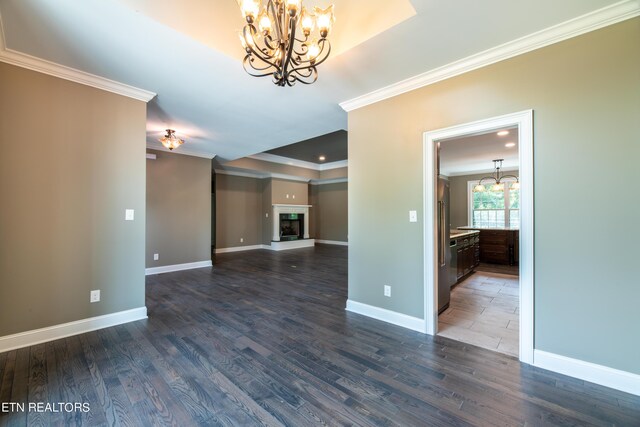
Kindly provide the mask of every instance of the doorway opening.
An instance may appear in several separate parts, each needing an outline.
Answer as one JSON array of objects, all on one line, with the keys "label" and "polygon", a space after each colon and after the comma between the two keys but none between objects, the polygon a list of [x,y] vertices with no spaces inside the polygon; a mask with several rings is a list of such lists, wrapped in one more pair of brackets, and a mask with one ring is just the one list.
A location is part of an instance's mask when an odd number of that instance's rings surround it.
[{"label": "doorway opening", "polygon": [[424,135],[425,245],[425,319],[426,333],[437,334],[515,356],[525,363],[533,363],[533,191],[532,110],[428,132]]}]

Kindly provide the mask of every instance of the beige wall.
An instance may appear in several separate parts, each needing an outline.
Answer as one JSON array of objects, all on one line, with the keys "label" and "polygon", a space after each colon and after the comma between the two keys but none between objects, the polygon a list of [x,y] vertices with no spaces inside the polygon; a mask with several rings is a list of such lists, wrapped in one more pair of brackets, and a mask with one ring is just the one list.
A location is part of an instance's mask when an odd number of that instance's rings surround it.
[{"label": "beige wall", "polygon": [[[481,179],[484,177],[494,175],[491,173],[484,173],[482,174],[476,174],[460,176],[453,176],[448,178],[450,183],[450,214],[451,228],[455,228],[468,225],[468,195],[468,181],[476,181]],[[518,170],[514,171],[506,171],[503,173],[518,176]]]},{"label": "beige wall", "polygon": [[310,236],[322,240],[328,240],[346,242],[348,241],[348,182],[337,183],[317,185],[309,185],[309,192],[310,202],[313,206],[311,209]]},{"label": "beige wall", "polygon": [[[602,29],[349,112],[349,299],[420,318],[424,318],[423,270],[423,222],[408,223],[407,212],[416,209],[422,219],[423,195],[423,132],[525,110],[534,109],[535,294],[535,348],[549,352],[640,374],[640,342],[631,330],[640,323],[638,274],[635,268],[639,254],[632,243],[620,246],[621,237],[625,242],[640,242],[640,228],[634,226],[640,216],[640,202],[628,185],[640,182],[640,142],[640,48],[640,17]],[[392,298],[383,297],[383,285],[392,285]],[[603,168],[607,179],[593,179]]]},{"label": "beige wall", "polygon": [[327,179],[334,179],[347,178],[348,176],[348,167],[344,167],[342,168],[330,169],[322,171],[320,171],[320,179],[324,180]]},{"label": "beige wall", "polygon": [[306,182],[293,181],[271,178],[272,200],[272,204],[291,204],[304,205],[308,204],[308,183]]},{"label": "beige wall", "polygon": [[[147,150],[156,156],[155,160],[147,159],[147,190],[146,199],[147,203],[146,240],[146,268],[210,260],[211,256],[211,160],[161,151]],[[153,261],[153,254],[159,254],[159,260]]]},{"label": "beige wall", "polygon": [[[263,180],[253,178],[220,174],[216,174],[216,249],[234,247],[258,245],[262,243]],[[242,237],[243,242],[239,242]]]},{"label": "beige wall", "polygon": [[[0,63],[0,198],[2,205],[0,212],[0,336],[145,306],[144,264],[145,238],[145,167],[146,103],[6,64]],[[101,302],[89,304],[89,292],[95,289],[101,289]],[[135,209],[135,221],[125,221],[125,209]]]}]

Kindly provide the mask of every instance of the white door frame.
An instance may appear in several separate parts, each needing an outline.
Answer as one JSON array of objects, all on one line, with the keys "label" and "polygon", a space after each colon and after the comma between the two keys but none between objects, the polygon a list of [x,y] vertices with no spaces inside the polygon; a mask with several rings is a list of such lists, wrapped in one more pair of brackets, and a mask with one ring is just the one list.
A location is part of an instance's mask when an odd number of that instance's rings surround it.
[{"label": "white door frame", "polygon": [[520,225],[520,279],[519,359],[524,363],[533,364],[534,336],[534,224],[533,193],[533,110],[524,111],[441,129],[424,132],[423,152],[424,162],[423,171],[424,211],[424,262],[425,326],[427,334],[433,335],[437,333],[438,312],[437,291],[438,276],[437,261],[437,236],[436,209],[437,182],[435,178],[437,162],[436,143],[440,140],[455,137],[481,133],[506,127],[518,126],[519,135]]}]

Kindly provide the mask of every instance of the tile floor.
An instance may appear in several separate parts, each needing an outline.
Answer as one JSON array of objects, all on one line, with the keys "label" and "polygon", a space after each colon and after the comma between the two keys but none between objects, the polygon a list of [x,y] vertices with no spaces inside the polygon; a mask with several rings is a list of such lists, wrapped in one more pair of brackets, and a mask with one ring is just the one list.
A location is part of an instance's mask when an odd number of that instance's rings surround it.
[{"label": "tile floor", "polygon": [[478,271],[452,289],[450,307],[439,316],[438,334],[442,336],[518,357],[519,331],[519,284],[517,276],[482,271]]}]

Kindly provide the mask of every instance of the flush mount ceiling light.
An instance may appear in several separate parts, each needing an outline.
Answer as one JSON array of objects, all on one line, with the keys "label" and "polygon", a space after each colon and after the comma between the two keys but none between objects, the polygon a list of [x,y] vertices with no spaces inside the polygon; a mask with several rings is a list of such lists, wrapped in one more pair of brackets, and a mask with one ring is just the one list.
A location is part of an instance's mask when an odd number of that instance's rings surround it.
[{"label": "flush mount ceiling light", "polygon": [[497,132],[497,135],[500,136],[505,136],[509,134],[509,131],[505,130],[504,130]]},{"label": "flush mount ceiling light", "polygon": [[[292,86],[298,81],[304,84],[314,83],[318,76],[316,67],[326,60],[330,54],[331,46],[327,38],[334,21],[333,5],[323,10],[315,6],[313,13],[308,12],[302,5],[302,0],[266,0],[263,5],[263,0],[238,0],[243,16],[247,22],[240,35],[241,44],[247,53],[243,61],[243,67],[248,74],[257,77],[272,76],[275,84],[279,86]],[[316,27],[318,31],[316,38],[311,35]]]},{"label": "flush mount ceiling light", "polygon": [[505,147],[508,148],[512,148],[516,146],[515,142],[509,142],[505,144]]},{"label": "flush mount ceiling light", "polygon": [[488,191],[482,181],[489,180],[493,180],[494,184],[490,186],[490,191],[498,192],[499,191],[504,191],[504,183],[501,181],[506,178],[513,178],[517,181],[511,184],[510,188],[514,190],[519,189],[519,181],[517,176],[511,175],[507,175],[501,174],[500,170],[502,169],[502,163],[505,159],[497,159],[493,160],[494,164],[494,172],[495,176],[483,177],[479,182],[473,189],[474,192],[481,192]]},{"label": "flush mount ceiling light", "polygon": [[323,155],[322,155],[320,156],[319,157],[319,161],[325,161],[326,159],[327,158]]},{"label": "flush mount ceiling light", "polygon": [[171,151],[183,144],[184,140],[180,139],[175,136],[175,130],[170,129],[166,129],[167,134],[163,137],[159,139],[163,146]]}]

